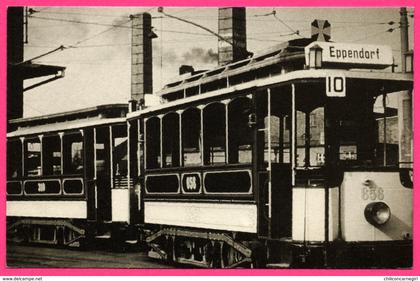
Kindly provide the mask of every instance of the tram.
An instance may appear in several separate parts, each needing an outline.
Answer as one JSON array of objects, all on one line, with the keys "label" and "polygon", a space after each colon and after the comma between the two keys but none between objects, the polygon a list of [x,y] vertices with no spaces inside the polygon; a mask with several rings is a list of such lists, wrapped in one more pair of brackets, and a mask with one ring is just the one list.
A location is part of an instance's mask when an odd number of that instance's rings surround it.
[{"label": "tram", "polygon": [[141,194],[141,212],[146,230],[145,239],[156,256],[177,262],[206,267],[237,267],[242,265],[281,267],[299,266],[332,267],[363,266],[410,266],[412,253],[412,183],[407,169],[399,169],[398,143],[389,136],[390,130],[381,130],[392,118],[386,109],[383,114],[375,112],[375,103],[395,92],[412,90],[412,74],[393,73],[382,69],[393,65],[390,47],[316,42],[306,39],[293,40],[270,52],[188,77],[168,85],[158,93],[166,103],[128,114],[129,140],[138,143],[130,145],[130,174],[140,174],[138,187]]},{"label": "tram", "polygon": [[16,119],[10,122],[19,128],[8,134],[7,147],[7,220],[8,240],[23,242],[32,242],[66,246],[91,246],[95,237],[111,237],[111,233],[119,232],[119,225],[129,220],[129,197],[136,195],[130,193],[127,177],[127,129],[125,116],[128,109],[127,104],[114,104],[37,117]]}]

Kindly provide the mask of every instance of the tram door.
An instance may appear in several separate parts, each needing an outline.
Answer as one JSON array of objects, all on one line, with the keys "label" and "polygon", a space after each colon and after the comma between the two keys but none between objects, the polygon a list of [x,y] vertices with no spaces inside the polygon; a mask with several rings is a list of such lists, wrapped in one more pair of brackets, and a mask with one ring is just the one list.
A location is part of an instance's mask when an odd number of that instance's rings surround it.
[{"label": "tram door", "polygon": [[96,135],[95,150],[96,158],[95,162],[96,168],[96,203],[97,221],[111,221],[111,163],[111,144],[110,140],[111,136],[111,127],[108,126],[96,128]]},{"label": "tram door", "polygon": [[291,101],[290,89],[284,88],[273,88],[261,93],[257,94],[257,139],[256,144],[257,153],[253,155],[257,156],[258,183],[259,189],[258,193],[259,201],[259,236],[274,238],[287,237],[291,236],[291,204],[292,200],[290,151],[291,127],[291,121],[290,114],[291,106],[290,99]]}]

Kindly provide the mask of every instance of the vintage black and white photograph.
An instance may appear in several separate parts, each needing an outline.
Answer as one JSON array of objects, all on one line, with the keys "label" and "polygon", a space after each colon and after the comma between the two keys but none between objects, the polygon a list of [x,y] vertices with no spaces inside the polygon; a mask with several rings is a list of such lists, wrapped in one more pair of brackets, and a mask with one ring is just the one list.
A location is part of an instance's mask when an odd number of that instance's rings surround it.
[{"label": "vintage black and white photograph", "polygon": [[7,238],[6,260],[8,268],[183,268],[356,269],[411,269],[413,265],[413,43],[414,9],[410,7],[334,8],[320,7],[80,7],[18,6],[7,9],[7,200],[6,204]]}]

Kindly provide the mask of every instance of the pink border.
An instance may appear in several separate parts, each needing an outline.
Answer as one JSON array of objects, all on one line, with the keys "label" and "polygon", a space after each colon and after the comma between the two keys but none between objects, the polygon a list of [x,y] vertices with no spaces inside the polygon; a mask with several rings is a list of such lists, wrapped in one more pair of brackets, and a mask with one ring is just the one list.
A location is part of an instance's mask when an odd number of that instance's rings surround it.
[{"label": "pink border", "polygon": [[[412,270],[289,270],[213,270],[159,269],[62,269],[6,269],[5,216],[5,204],[6,152],[5,137],[0,139],[1,166],[4,168],[0,170],[0,238],[0,276],[98,276],[102,275],[117,276],[123,275],[130,276],[142,275],[147,276],[177,276],[200,275],[227,276],[286,276],[290,275],[299,276],[327,275],[334,276],[350,275],[355,276],[367,275],[376,276],[405,276],[420,275],[420,245],[418,240],[420,228],[418,224],[420,215],[418,208],[414,207],[414,265]],[[256,0],[197,0],[190,2],[183,0],[144,0],[140,2],[135,0],[113,0],[105,2],[101,0],[93,0],[86,2],[79,0],[62,0],[59,4],[52,0],[5,0],[0,2],[0,32],[1,36],[0,47],[0,94],[1,98],[0,107],[0,135],[5,136],[6,132],[6,10],[8,6],[133,6],[249,6],[278,6],[293,7],[302,6],[311,7],[315,6],[334,7],[396,7],[405,6],[417,8],[416,1],[392,0],[383,1],[373,0],[358,1],[354,0],[287,0],[266,0],[262,1]],[[420,162],[420,156],[416,153],[414,167],[415,171],[415,182],[419,176]],[[419,120],[420,114],[414,110],[414,132],[420,128]],[[414,133],[414,145],[415,153],[420,146],[419,140],[416,133]],[[414,203],[419,202],[419,190],[414,188]],[[419,33],[420,21],[415,20],[415,36]],[[420,103],[420,96],[414,95],[414,108]],[[416,79],[418,73],[419,57],[415,56]],[[420,90],[416,82],[414,92]]]}]

